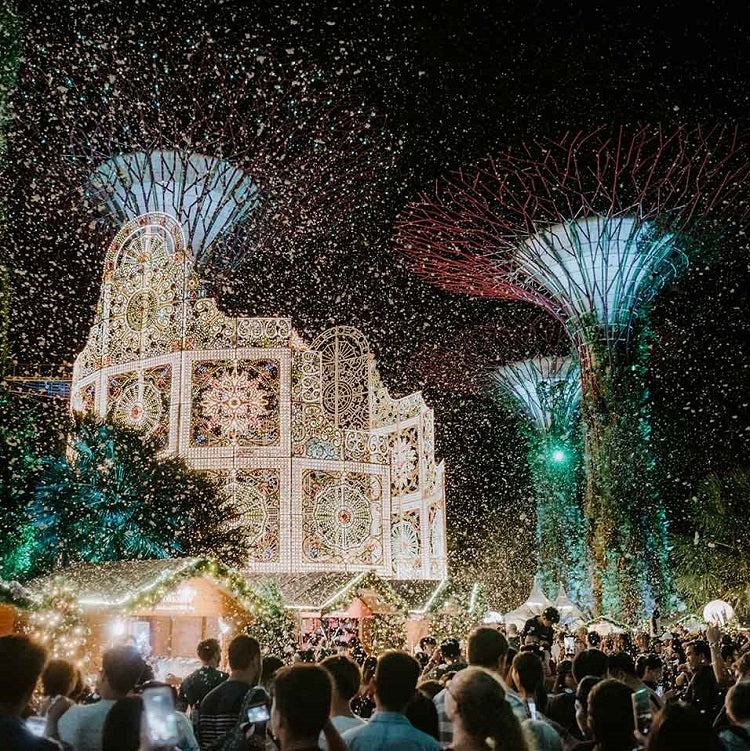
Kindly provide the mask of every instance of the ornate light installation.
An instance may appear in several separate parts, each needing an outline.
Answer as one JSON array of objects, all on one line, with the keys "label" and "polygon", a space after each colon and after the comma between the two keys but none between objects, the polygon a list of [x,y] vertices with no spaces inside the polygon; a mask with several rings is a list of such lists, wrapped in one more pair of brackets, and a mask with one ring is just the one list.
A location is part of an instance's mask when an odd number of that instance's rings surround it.
[{"label": "ornate light installation", "polygon": [[497,389],[509,399],[510,403],[525,419],[529,464],[537,507],[537,525],[538,571],[546,591],[553,593],[561,582],[577,603],[582,604],[591,600],[590,578],[584,519],[580,496],[582,460],[579,424],[581,392],[578,362],[572,357],[539,356],[520,361],[509,362],[495,370],[492,377]]},{"label": "ornate light installation", "polygon": [[688,257],[696,246],[695,232],[709,220],[733,218],[743,227],[749,218],[743,189],[750,169],[746,148],[735,130],[717,127],[680,128],[667,133],[660,128],[569,134],[562,139],[529,143],[516,153],[510,151],[439,181],[435,193],[409,206],[397,228],[397,246],[410,257],[415,270],[431,282],[448,289],[483,296],[523,300],[538,305],[565,325],[580,361],[587,462],[586,514],[593,527],[594,593],[596,608],[631,618],[655,601],[666,604],[672,590],[666,566],[666,518],[650,479],[652,466],[648,450],[648,419],[642,375],[643,339],[638,339],[646,310],[658,292],[687,267]]}]

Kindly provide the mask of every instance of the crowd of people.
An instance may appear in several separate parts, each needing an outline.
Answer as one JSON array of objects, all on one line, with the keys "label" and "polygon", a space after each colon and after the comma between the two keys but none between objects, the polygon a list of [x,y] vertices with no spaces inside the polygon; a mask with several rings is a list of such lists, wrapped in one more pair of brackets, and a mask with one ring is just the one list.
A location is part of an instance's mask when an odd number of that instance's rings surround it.
[{"label": "crowd of people", "polygon": [[0,637],[0,751],[167,751],[230,751],[326,749],[330,751],[400,750],[605,751],[732,751],[750,748],[750,640],[745,634],[726,635],[715,625],[693,634],[681,629],[666,634],[622,633],[605,637],[584,628],[574,633],[558,628],[559,615],[553,607],[526,622],[524,629],[484,626],[474,629],[463,646],[455,639],[423,638],[413,654],[392,648],[370,656],[356,638],[341,644],[338,654],[318,654],[309,648],[297,653],[291,665],[271,654],[263,656],[261,644],[249,634],[237,635],[226,652],[227,672],[220,669],[222,654],[217,640],[202,640],[196,650],[202,666],[175,685],[155,681],[148,664],[131,644],[105,651],[95,688],[88,691],[75,667],[65,660],[47,659],[46,650],[22,634]]}]

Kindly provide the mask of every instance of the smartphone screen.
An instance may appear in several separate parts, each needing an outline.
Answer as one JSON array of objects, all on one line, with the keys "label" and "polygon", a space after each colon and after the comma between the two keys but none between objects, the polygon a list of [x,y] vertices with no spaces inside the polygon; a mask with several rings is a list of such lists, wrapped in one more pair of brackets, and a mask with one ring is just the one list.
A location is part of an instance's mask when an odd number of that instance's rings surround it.
[{"label": "smartphone screen", "polygon": [[44,736],[46,727],[46,718],[34,716],[32,717],[28,717],[25,721],[26,728],[35,736],[41,737]]},{"label": "smartphone screen", "polygon": [[177,726],[177,719],[171,689],[167,686],[160,687],[146,688],[143,692],[144,709],[149,739],[153,745],[174,745],[178,743],[179,737]]},{"label": "smartphone screen", "polygon": [[570,655],[574,654],[575,650],[575,637],[571,635],[572,636],[564,636],[564,647],[566,655]]},{"label": "smartphone screen", "polygon": [[537,712],[535,702],[531,701],[527,701],[530,717],[530,719],[535,720],[537,719]]},{"label": "smartphone screen", "polygon": [[632,701],[636,730],[643,736],[648,735],[652,722],[653,712],[648,689],[640,689],[632,694]]},{"label": "smartphone screen", "polygon": [[259,703],[248,707],[247,712],[246,711],[247,722],[255,724],[258,723],[266,722],[270,719],[270,715],[268,707],[266,703]]}]

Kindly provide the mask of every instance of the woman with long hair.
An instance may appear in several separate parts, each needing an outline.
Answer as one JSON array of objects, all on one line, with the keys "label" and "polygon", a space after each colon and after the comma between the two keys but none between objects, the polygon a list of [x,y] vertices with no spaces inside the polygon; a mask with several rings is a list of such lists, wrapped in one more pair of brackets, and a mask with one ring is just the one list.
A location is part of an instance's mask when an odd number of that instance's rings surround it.
[{"label": "woman with long hair", "polygon": [[[446,705],[446,715],[453,723],[453,751],[482,751],[493,748],[497,751],[530,751],[519,722],[505,698],[505,690],[499,681],[488,671],[477,667],[469,667],[457,673],[447,686]],[[487,740],[493,741],[492,747]]]}]

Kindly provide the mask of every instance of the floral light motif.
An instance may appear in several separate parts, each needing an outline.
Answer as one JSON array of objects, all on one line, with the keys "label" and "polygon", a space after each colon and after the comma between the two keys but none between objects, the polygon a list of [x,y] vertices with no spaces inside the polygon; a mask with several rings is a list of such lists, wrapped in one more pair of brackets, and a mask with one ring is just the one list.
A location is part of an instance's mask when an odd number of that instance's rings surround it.
[{"label": "floral light motif", "polygon": [[415,444],[417,436],[415,429],[409,429],[395,439],[391,453],[392,486],[395,493],[403,493],[415,490],[418,484],[418,457]]},{"label": "floral light motif", "polygon": [[260,387],[258,379],[250,378],[246,372],[223,372],[220,376],[211,379],[210,388],[204,395],[201,404],[203,414],[217,425],[220,433],[223,437],[232,438],[239,434],[245,434],[260,423],[260,418],[268,413],[266,392]]}]

